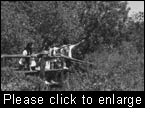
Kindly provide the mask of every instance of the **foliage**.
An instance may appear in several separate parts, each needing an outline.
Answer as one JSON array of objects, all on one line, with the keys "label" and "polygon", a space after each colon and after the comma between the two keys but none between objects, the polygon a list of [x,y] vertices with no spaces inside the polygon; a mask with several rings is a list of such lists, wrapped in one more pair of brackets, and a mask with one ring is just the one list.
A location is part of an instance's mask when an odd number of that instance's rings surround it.
[{"label": "foliage", "polygon": [[91,67],[83,64],[78,66],[81,69],[77,69],[73,68],[71,72],[68,75],[64,81],[62,87],[52,87],[44,84],[44,81],[39,77],[31,75],[27,76],[23,76],[25,75],[20,73],[21,74],[12,73],[13,71],[8,69],[6,70],[2,70],[1,75],[2,75],[1,80],[1,89],[4,90],[9,90],[30,91],[81,91],[143,91],[144,89],[144,55],[140,54],[137,52],[135,47],[133,47],[131,43],[124,42],[124,43],[120,48],[122,49],[111,50],[113,51],[109,52],[106,50],[100,53],[99,52],[95,52],[92,54],[86,56],[86,60],[92,60],[95,64],[96,66]]},{"label": "foliage", "polygon": [[140,13],[137,13],[130,18],[127,25],[126,36],[125,40],[128,41],[132,42],[135,47],[136,45],[136,47],[139,53],[140,51],[140,53],[144,52],[144,38],[145,40],[144,33],[144,29],[145,31],[144,26],[145,28],[144,23],[144,14],[142,12],[138,12]]},{"label": "foliage", "polygon": [[[144,90],[144,29],[144,13],[140,12],[136,14],[131,17],[128,17],[128,13],[131,8],[127,8],[127,2],[123,1],[16,1],[12,2],[6,1],[1,1],[1,54],[12,54],[21,53],[26,44],[31,41],[34,41],[34,52],[42,51],[41,50],[43,43],[47,42],[51,45],[55,44],[58,46],[63,44],[74,43],[78,42],[83,39],[85,39],[85,43],[80,46],[76,52],[76,56],[80,58],[81,55],[85,56],[84,60],[91,61],[95,63],[97,67],[89,67],[85,65],[76,65],[65,81],[62,88],[56,88],[52,89],[44,84],[40,77],[34,76],[26,76],[22,73],[14,73],[12,69],[7,68],[1,71],[1,90],[30,90],[34,91],[53,90]],[[16,65],[16,60],[10,60],[11,64],[9,66]]]},{"label": "foliage", "polygon": [[[128,11],[126,2],[109,2],[89,1],[85,1],[79,2],[81,1],[68,2],[64,1],[60,2],[56,1],[46,2],[48,1],[44,1],[12,2],[4,2],[3,0],[2,5],[2,13],[1,18],[2,26],[2,31],[1,35],[2,37],[1,41],[4,42],[1,46],[2,53],[12,53],[19,52],[23,48],[21,45],[27,44],[22,42],[29,42],[32,38],[35,42],[36,47],[40,48],[42,46],[40,39],[48,41],[52,45],[54,42],[59,44],[63,44],[64,42],[69,43],[73,43],[78,41],[84,38],[87,40],[87,51],[93,51],[99,44],[104,43],[110,44],[110,43],[114,44],[120,41],[120,36],[122,32],[124,24],[127,18]],[[3,49],[6,43],[8,48]],[[10,50],[9,52],[6,50]]]}]

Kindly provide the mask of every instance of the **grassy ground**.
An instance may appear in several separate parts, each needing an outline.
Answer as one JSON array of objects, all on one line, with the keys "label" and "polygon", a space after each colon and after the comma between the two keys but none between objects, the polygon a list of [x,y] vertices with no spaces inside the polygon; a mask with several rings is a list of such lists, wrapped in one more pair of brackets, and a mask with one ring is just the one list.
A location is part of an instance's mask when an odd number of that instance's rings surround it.
[{"label": "grassy ground", "polygon": [[135,47],[132,46],[132,44],[124,42],[123,45],[116,49],[105,49],[102,51],[97,51],[91,54],[86,56],[85,60],[91,61],[97,65],[91,67],[87,65],[79,65],[77,66],[81,69],[72,69],[72,73],[68,73],[68,75],[64,83],[61,87],[52,87],[45,85],[40,77],[34,76],[29,76],[31,75],[26,76],[22,73],[14,73],[12,69],[6,68],[2,70],[1,71],[1,90],[4,91],[143,91],[144,89],[144,54],[140,54],[136,51]]}]

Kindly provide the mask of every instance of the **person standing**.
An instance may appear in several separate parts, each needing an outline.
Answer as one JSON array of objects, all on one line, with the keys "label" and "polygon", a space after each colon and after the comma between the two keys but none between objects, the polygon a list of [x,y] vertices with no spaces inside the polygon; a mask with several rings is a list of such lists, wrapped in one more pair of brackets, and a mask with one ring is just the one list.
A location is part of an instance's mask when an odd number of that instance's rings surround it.
[{"label": "person standing", "polygon": [[[23,67],[28,70],[30,69],[30,58],[21,58],[19,61],[20,66],[21,70]],[[22,54],[24,55],[22,56],[27,56],[32,54],[33,44],[31,41],[30,43],[28,43],[26,47],[24,49]]]}]

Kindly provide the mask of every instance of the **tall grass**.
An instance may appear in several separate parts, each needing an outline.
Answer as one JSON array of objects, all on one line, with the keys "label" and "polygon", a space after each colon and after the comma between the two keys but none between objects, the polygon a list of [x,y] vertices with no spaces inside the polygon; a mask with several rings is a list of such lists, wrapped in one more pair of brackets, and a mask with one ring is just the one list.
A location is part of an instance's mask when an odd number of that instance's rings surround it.
[{"label": "tall grass", "polygon": [[12,90],[19,91],[143,91],[144,89],[144,53],[138,53],[135,47],[130,43],[124,42],[119,48],[115,48],[107,50],[108,49],[103,49],[103,51],[97,51],[91,54],[86,55],[85,61],[91,61],[96,65],[94,66],[89,66],[85,64],[81,64],[77,66],[73,67],[72,66],[71,72],[67,73],[66,78],[67,79],[64,79],[62,87],[52,87],[45,85],[43,81],[40,77],[36,76],[29,76],[31,75],[26,76],[22,73],[14,73],[12,69],[6,68],[2,70],[1,71],[1,90],[10,91],[14,91]]}]

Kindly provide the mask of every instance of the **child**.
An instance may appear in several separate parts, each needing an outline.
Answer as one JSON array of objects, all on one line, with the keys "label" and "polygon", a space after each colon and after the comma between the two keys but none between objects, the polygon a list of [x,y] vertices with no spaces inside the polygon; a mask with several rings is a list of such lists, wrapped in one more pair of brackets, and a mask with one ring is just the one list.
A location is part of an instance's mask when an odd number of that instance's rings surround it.
[{"label": "child", "polygon": [[30,63],[30,70],[35,70],[36,66],[35,58],[33,56],[30,61],[31,65]]},{"label": "child", "polygon": [[[24,68],[29,70],[30,68],[29,69],[30,65],[30,58],[21,58],[19,61],[20,67],[21,69]],[[32,54],[33,43],[31,41],[30,44],[29,42],[25,48],[24,47],[23,54],[25,56],[27,56]]]}]

